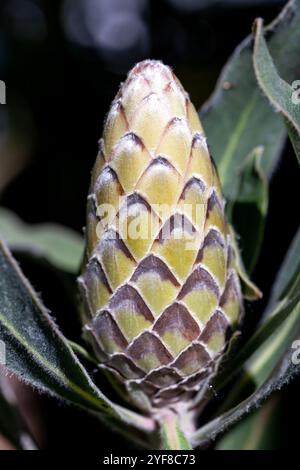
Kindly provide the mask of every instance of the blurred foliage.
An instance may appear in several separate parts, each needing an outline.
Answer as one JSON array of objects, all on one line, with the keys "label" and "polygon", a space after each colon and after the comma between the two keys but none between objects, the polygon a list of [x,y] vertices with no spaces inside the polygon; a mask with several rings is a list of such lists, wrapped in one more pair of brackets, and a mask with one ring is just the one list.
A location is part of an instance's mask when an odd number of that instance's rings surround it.
[{"label": "blurred foliage", "polygon": [[78,274],[83,255],[83,240],[78,233],[66,227],[55,224],[46,224],[26,225],[13,213],[4,208],[0,208],[0,232],[1,238],[7,242],[13,250],[27,252],[33,256],[46,259],[54,266],[65,271]]},{"label": "blurred foliage", "polygon": [[217,450],[275,450],[279,444],[279,414],[278,410],[279,400],[279,395],[275,396],[272,396],[260,409],[256,410],[237,425],[219,441],[216,447]]}]

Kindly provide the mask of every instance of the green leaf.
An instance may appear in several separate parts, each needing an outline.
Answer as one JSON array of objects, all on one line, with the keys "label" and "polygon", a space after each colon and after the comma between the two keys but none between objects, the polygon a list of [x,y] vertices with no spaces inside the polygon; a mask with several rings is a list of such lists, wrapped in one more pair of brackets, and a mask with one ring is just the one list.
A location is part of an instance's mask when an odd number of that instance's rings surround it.
[{"label": "green leaf", "polygon": [[182,430],[180,425],[180,421],[177,415],[169,411],[169,412],[166,411],[165,415],[161,423],[161,441],[162,439],[161,448],[164,450],[190,450],[191,447],[187,439]]},{"label": "green leaf", "polygon": [[16,449],[31,450],[36,449],[36,446],[26,427],[18,409],[16,398],[7,378],[4,375],[4,371],[0,369],[0,420],[0,433],[12,443]]},{"label": "green leaf", "polygon": [[[119,397],[122,397],[124,403],[131,403],[132,401],[131,399],[134,392],[133,389],[129,395],[127,392],[119,381],[110,373],[104,369],[100,369],[103,375],[104,375],[111,386],[116,392]],[[98,364],[97,360],[83,347],[75,342],[68,340],[69,345],[78,356],[93,364],[97,366]]]},{"label": "green leaf", "polygon": [[232,245],[235,255],[235,266],[239,276],[241,282],[243,293],[244,298],[248,300],[257,300],[262,297],[262,293],[254,283],[249,278],[245,268],[243,262],[238,245],[236,239],[236,235],[233,227],[229,224],[229,228],[231,235]]},{"label": "green leaf", "polygon": [[[268,375],[268,378],[263,380],[257,380],[258,388],[249,396],[237,405],[227,411],[203,426],[190,437],[190,441],[194,447],[202,445],[214,439],[236,422],[258,407],[272,392],[279,390],[295,376],[300,373],[300,365],[293,363],[292,357],[294,352],[292,348],[293,338],[297,338],[300,332],[299,322],[300,314],[300,305],[298,304],[293,313],[288,319],[284,329],[278,337],[273,342],[272,348],[265,354],[261,353],[257,356],[257,360],[248,371],[249,374],[254,380],[258,378],[258,374],[265,369],[266,365],[270,366],[271,371]],[[287,342],[287,338],[290,343],[290,347],[286,350]],[[238,385],[241,390],[244,383],[241,382]],[[282,353],[285,348],[286,353]],[[274,353],[276,359],[274,361]],[[234,395],[234,391],[230,392]]]},{"label": "green leaf", "polygon": [[245,363],[261,346],[265,344],[278,328],[282,326],[284,322],[294,310],[295,306],[300,303],[300,292],[298,292],[295,297],[282,303],[280,307],[261,326],[253,335],[243,348],[237,353],[235,352],[233,359],[228,364],[228,370],[226,367],[223,372],[219,374],[214,385],[217,390],[222,387],[231,380],[234,375],[236,375],[245,364]]},{"label": "green leaf", "polygon": [[[227,63],[218,81],[216,89],[212,97],[200,112],[203,124],[213,156],[216,162],[223,187],[225,197],[229,201],[233,201],[238,192],[239,184],[238,170],[253,148],[260,146],[264,148],[264,157],[262,161],[262,170],[267,177],[271,176],[280,154],[286,134],[284,125],[279,114],[274,112],[266,99],[262,95],[254,74],[252,59],[252,37],[247,37],[235,51]],[[298,78],[298,72],[300,64],[299,44],[300,40],[300,0],[291,0],[275,21],[266,28],[268,35],[268,46],[279,70],[285,80],[290,82]]]},{"label": "green leaf", "polygon": [[[297,267],[300,261],[300,253],[299,246],[300,232],[298,231],[279,271],[273,295],[272,308],[268,315],[264,315],[264,321],[254,335],[238,353],[230,354],[228,360],[224,365],[223,371],[217,376],[213,387],[217,392],[239,372],[238,380],[231,386],[230,391],[216,414],[218,417],[196,432],[191,442],[200,446],[207,440],[213,439],[238,420],[245,417],[248,413],[259,406],[274,390],[278,390],[296,374],[300,372],[300,364],[293,364],[292,357],[294,352],[293,343],[295,339],[299,339],[300,333],[300,275]],[[247,398],[240,402],[242,396]]]},{"label": "green leaf", "polygon": [[91,363],[91,364],[98,365],[98,363],[96,359],[82,346],[74,341],[68,340],[68,343],[69,345],[77,356],[79,356],[83,358],[87,361]]},{"label": "green leaf", "polygon": [[261,164],[263,156],[263,147],[258,147],[253,149],[243,163],[238,173],[239,177],[239,185],[237,194],[230,208],[230,220],[235,229],[242,241],[242,245],[240,248],[245,266],[245,271],[250,273],[253,269],[258,258],[263,238],[266,217],[268,205],[268,182],[262,170]]},{"label": "green leaf", "polygon": [[299,163],[300,163],[300,135],[297,129],[293,126],[287,121],[285,120],[287,127],[288,134],[294,150]]},{"label": "green leaf", "polygon": [[293,239],[283,262],[274,284],[271,292],[269,301],[266,310],[266,314],[269,314],[275,307],[278,302],[283,299],[287,291],[292,284],[297,275],[300,271],[300,226],[298,230]]},{"label": "green leaf", "polygon": [[284,80],[280,77],[274,64],[265,40],[263,30],[263,22],[260,18],[256,20],[254,27],[254,36],[255,40],[254,47],[253,62],[257,80],[261,88],[276,111],[280,111],[285,120],[293,146],[300,164],[300,102],[296,98],[294,89]]},{"label": "green leaf", "polygon": [[295,266],[298,266],[300,261],[300,250],[298,250],[300,233],[298,231],[288,252],[277,277],[277,280],[271,302],[263,316],[263,322],[259,328],[241,350],[230,357],[221,374],[217,376],[214,386],[217,389],[221,389],[227,383],[240,371],[243,366],[244,371],[237,384],[231,388],[231,392],[228,398],[222,405],[222,409],[228,409],[251,383],[259,387],[277,365],[280,355],[290,348],[293,334],[300,329],[300,274],[298,270],[295,271]]},{"label": "green leaf", "polygon": [[34,256],[42,257],[46,259],[53,265],[58,268],[72,273],[77,274],[81,263],[84,248],[83,239],[78,233],[68,228],[54,224],[40,224],[32,225],[26,224],[14,214],[6,209],[0,207],[0,235],[9,245],[12,250],[21,250],[29,253]]},{"label": "green leaf", "polygon": [[17,375],[20,379],[29,383],[40,390],[81,406],[105,418],[109,417],[116,422],[121,421],[128,425],[133,426],[147,432],[152,432],[155,426],[153,421],[112,403],[109,399],[104,396],[91,380],[87,373],[73,352],[67,341],[58,329],[30,284],[25,278],[20,269],[4,244],[0,241],[0,338],[6,345],[6,368]]},{"label": "green leaf", "polygon": [[237,423],[219,442],[216,447],[217,450],[268,450],[276,448],[276,442],[278,437],[276,432],[278,429],[279,422],[278,409],[278,397],[272,397],[265,402],[262,407],[244,418],[242,421]]}]

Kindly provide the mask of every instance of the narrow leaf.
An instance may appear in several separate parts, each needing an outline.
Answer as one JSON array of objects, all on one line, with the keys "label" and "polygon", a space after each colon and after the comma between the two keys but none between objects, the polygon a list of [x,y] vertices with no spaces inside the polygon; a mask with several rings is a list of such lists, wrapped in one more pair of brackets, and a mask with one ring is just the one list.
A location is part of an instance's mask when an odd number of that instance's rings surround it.
[{"label": "narrow leaf", "polygon": [[[276,166],[286,138],[286,131],[284,123],[279,113],[274,112],[267,99],[263,96],[255,75],[252,58],[253,39],[250,35],[240,44],[229,59],[223,70],[217,83],[215,91],[209,101],[199,111],[212,154],[217,165],[229,211],[238,195],[242,176],[240,169],[250,153],[256,148],[260,147],[264,149],[263,157],[261,161],[261,171],[269,180]],[[266,27],[268,46],[280,73],[285,80],[290,83],[297,78],[300,65],[299,45],[300,41],[300,0],[290,0],[276,19],[270,25]],[[255,259],[258,255],[262,239],[263,217],[256,233],[252,232],[252,238],[247,238],[247,231],[239,229],[237,231],[240,236],[240,245],[245,247],[243,253],[247,270],[253,268]],[[250,214],[244,204],[243,218],[252,216],[253,204],[249,205]],[[251,241],[250,248],[255,248],[254,256],[249,250],[249,241]]]},{"label": "narrow leaf", "polygon": [[[236,49],[225,66],[219,79],[214,93],[210,99],[203,107],[200,112],[205,131],[210,145],[212,154],[217,164],[219,173],[227,200],[233,200],[237,192],[239,184],[238,169],[254,147],[262,146],[264,150],[264,157],[262,163],[262,170],[270,178],[280,154],[286,133],[284,125],[278,114],[273,112],[267,100],[262,97],[253,69],[252,54],[253,41],[250,35]],[[300,62],[300,58],[298,45],[300,41],[300,0],[291,0],[275,20],[266,29],[269,49],[280,72],[288,83],[297,79]]]},{"label": "narrow leaf", "polygon": [[6,368],[16,374],[19,378],[43,391],[76,404],[104,416],[109,416],[115,420],[120,420],[149,432],[153,431],[155,426],[152,420],[139,415],[114,404],[101,393],[93,383],[85,370],[60,332],[31,286],[24,276],[4,244],[0,241],[0,338],[6,345],[7,356]]},{"label": "narrow leaf", "polygon": [[32,225],[26,224],[13,213],[6,209],[0,207],[0,235],[9,245],[12,250],[21,250],[29,253],[34,256],[42,257],[48,260],[52,265],[63,270],[77,274],[83,254],[83,239],[78,233],[68,228],[54,224],[40,224]]},{"label": "narrow leaf", "polygon": [[[259,329],[244,347],[235,356],[231,355],[223,370],[213,385],[215,390],[222,388],[242,367],[244,372],[239,376],[239,380],[231,387],[230,392],[218,411],[220,419],[216,418],[199,430],[196,434],[198,444],[206,440],[207,435],[211,440],[237,420],[243,417],[260,404],[273,390],[277,390],[299,372],[299,365],[292,361],[294,351],[293,346],[294,339],[298,339],[300,334],[300,292],[299,273],[297,269],[300,260],[299,239],[298,232],[286,256],[278,275],[273,297],[272,308]],[[254,391],[247,399],[239,403],[239,396],[248,396],[244,394],[249,390],[249,384]]]},{"label": "narrow leaf", "polygon": [[[291,142],[297,158],[299,163],[300,163],[300,135],[298,131],[293,125],[288,122],[290,121],[285,120],[289,137]],[[298,107],[300,104],[300,100],[298,103]]]},{"label": "narrow leaf", "polygon": [[295,307],[300,301],[300,292],[294,298],[286,302],[278,309],[277,313],[272,315],[254,334],[246,344],[234,357],[229,363],[223,372],[219,374],[214,385],[217,390],[222,387],[231,380],[234,375],[236,375],[245,364],[245,361],[249,359],[253,353],[255,353],[272,335],[284,322],[293,311]]},{"label": "narrow leaf", "polygon": [[266,309],[266,313],[269,314],[275,307],[276,303],[280,301],[289,287],[292,283],[296,276],[300,271],[300,226],[298,230],[293,239],[283,262],[272,289],[268,305]]},{"label": "narrow leaf", "polygon": [[253,60],[256,77],[261,88],[277,112],[280,111],[284,118],[289,131],[289,135],[293,144],[299,162],[300,164],[300,103],[296,99],[294,89],[284,80],[280,77],[272,59],[265,40],[263,30],[263,22],[260,18],[256,20],[254,27],[254,36],[255,40],[254,49]]},{"label": "narrow leaf", "polygon": [[277,434],[279,427],[278,404],[278,396],[273,396],[267,400],[260,409],[256,410],[235,425],[219,442],[216,447],[217,450],[268,450],[276,448]]},{"label": "narrow leaf", "polygon": [[242,242],[240,248],[245,266],[245,271],[251,273],[255,265],[259,255],[264,233],[265,220],[268,206],[268,183],[262,169],[261,164],[263,157],[263,147],[258,147],[253,149],[243,163],[238,173],[239,177],[239,185],[237,194],[231,205],[230,216],[230,220]]},{"label": "narrow leaf", "polygon": [[[230,426],[256,408],[274,391],[279,390],[295,376],[300,373],[300,365],[293,362],[292,358],[294,350],[290,347],[283,355],[275,368],[266,381],[252,394],[246,399],[233,408],[219,416],[202,427],[191,436],[191,442],[194,447],[204,444],[214,439],[223,432]],[[299,316],[300,310],[298,307],[295,311],[294,318],[291,319],[290,326],[293,328],[293,336],[296,337],[300,333],[300,329],[296,330],[295,327],[295,319],[299,321]]]},{"label": "narrow leaf", "polygon": [[235,254],[235,265],[241,281],[243,290],[243,296],[248,300],[256,300],[262,298],[262,293],[258,288],[250,279],[246,271],[240,252],[236,239],[237,238],[234,230],[232,226],[229,226],[231,234],[232,244]]}]

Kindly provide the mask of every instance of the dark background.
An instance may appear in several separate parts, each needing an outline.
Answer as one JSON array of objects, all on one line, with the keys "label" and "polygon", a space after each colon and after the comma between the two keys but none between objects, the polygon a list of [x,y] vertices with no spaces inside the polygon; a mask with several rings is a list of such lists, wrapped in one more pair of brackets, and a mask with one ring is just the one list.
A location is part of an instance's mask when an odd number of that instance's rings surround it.
[{"label": "dark background", "polygon": [[[54,221],[81,231],[85,220],[85,204],[91,168],[97,153],[97,142],[101,135],[103,121],[120,83],[135,62],[149,57],[162,60],[173,68],[197,108],[209,97],[222,66],[235,47],[250,31],[254,19],[260,15],[267,21],[274,19],[284,2],[261,0],[220,1],[182,0],[0,0],[0,79],[5,81],[7,89],[7,106],[0,106],[0,146],[11,156],[13,179],[1,195],[1,203],[12,210],[29,223]],[[291,218],[292,210],[297,211],[296,191],[299,181],[299,171],[292,149],[288,144],[275,172],[270,189],[270,207],[261,259],[254,274],[254,279],[267,297],[276,272],[298,225],[298,212]],[[130,445],[99,426],[98,422],[81,412],[50,399],[36,396],[30,410],[36,414],[41,413],[45,424],[40,427],[38,440],[43,448],[62,448],[80,446],[84,448],[126,449]],[[61,280],[42,266],[37,266],[25,258],[20,257],[23,269],[43,296],[46,305],[54,311],[58,322],[68,337],[77,339],[81,333],[70,299],[64,297]],[[276,447],[287,448],[297,445],[296,424],[300,417],[298,402],[300,381],[296,381],[282,393],[279,403],[280,431]],[[264,301],[252,308],[253,317],[248,320],[250,330],[254,327]]]}]

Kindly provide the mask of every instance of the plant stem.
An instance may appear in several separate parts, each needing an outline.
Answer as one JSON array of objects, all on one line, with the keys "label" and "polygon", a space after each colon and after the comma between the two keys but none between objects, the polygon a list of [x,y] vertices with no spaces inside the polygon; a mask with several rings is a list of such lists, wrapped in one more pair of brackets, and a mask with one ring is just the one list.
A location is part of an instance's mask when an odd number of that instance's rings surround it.
[{"label": "plant stem", "polygon": [[169,410],[167,410],[162,417],[161,422],[160,431],[161,429],[161,449],[166,450],[190,450],[191,446],[188,441],[183,431],[180,426],[179,415]]}]

